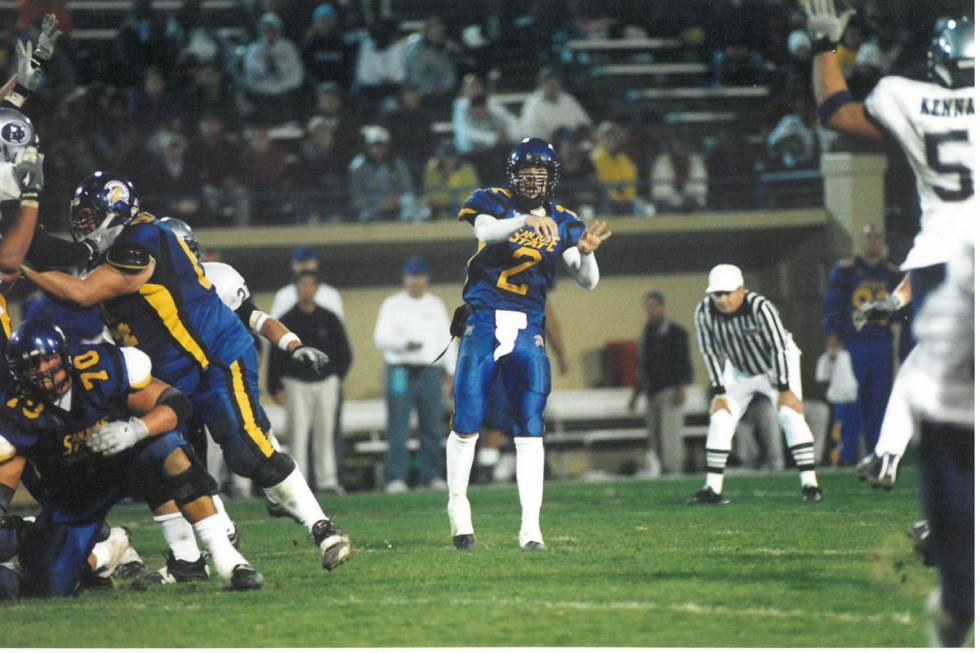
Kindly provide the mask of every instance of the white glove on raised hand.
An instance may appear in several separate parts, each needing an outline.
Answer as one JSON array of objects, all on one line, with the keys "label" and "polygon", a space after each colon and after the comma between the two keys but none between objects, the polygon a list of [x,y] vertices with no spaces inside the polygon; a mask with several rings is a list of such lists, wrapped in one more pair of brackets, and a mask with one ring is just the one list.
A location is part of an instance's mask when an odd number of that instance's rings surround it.
[{"label": "white glove on raised hand", "polygon": [[33,53],[34,57],[44,62],[50,61],[53,55],[58,38],[62,35],[57,18],[52,14],[46,14],[43,20],[40,34],[39,34],[37,46]]},{"label": "white glove on raised hand", "polygon": [[888,297],[871,302],[867,302],[859,308],[855,310],[852,317],[856,328],[859,332],[869,321],[879,321],[886,320],[901,308],[900,301],[895,295],[889,295]]},{"label": "white glove on raised hand", "polygon": [[806,29],[813,45],[813,51],[817,53],[832,50],[839,42],[847,25],[855,11],[852,7],[838,15],[835,5],[835,0],[801,0],[800,3],[807,16]]},{"label": "white glove on raised hand", "polygon": [[149,437],[148,429],[142,420],[134,417],[127,421],[118,421],[110,422],[102,426],[86,439],[86,445],[93,451],[105,456],[112,456],[130,448],[145,438]]},{"label": "white glove on raised hand", "polygon": [[860,481],[869,480],[872,488],[890,491],[895,487],[901,456],[887,453],[880,456],[872,452],[858,463],[856,470]]},{"label": "white glove on raised hand", "polygon": [[291,355],[292,359],[309,365],[315,373],[319,373],[325,369],[329,362],[329,356],[323,352],[315,348],[307,346],[301,346],[293,351]]},{"label": "white glove on raised hand", "polygon": [[16,84],[32,92],[36,90],[39,84],[41,73],[41,68],[39,63],[33,59],[32,50],[32,43],[29,41],[17,41],[15,45],[16,65]]}]

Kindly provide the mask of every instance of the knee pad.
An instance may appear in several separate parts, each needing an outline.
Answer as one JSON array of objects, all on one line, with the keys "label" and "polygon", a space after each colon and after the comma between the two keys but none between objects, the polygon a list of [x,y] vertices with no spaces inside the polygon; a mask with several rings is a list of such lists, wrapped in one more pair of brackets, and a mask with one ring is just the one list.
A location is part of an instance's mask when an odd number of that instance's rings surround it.
[{"label": "knee pad", "polygon": [[791,448],[797,445],[807,443],[813,443],[813,435],[803,415],[799,413],[787,406],[784,405],[779,408],[777,415],[779,423],[785,434],[787,445]]},{"label": "knee pad", "polygon": [[195,462],[185,471],[170,479],[171,496],[178,506],[182,506],[204,496],[210,496],[216,493],[218,489],[215,481],[200,464]]},{"label": "knee pad", "polygon": [[294,461],[286,455],[276,451],[272,456],[260,462],[256,467],[253,474],[249,477],[263,488],[268,488],[279,484],[289,476],[296,467]]},{"label": "knee pad", "polygon": [[706,447],[710,449],[722,451],[729,451],[737,424],[735,417],[726,410],[720,410],[710,415]]}]

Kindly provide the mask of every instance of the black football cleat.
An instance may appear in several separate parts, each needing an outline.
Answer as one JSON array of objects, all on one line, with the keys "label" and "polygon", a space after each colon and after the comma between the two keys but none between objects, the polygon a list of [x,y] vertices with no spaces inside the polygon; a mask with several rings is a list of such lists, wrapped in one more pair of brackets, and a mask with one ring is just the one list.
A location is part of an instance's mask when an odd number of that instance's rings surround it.
[{"label": "black football cleat", "polygon": [[123,580],[135,578],[144,574],[147,572],[145,564],[141,561],[130,561],[119,566],[112,574],[113,578]]},{"label": "black football cleat", "polygon": [[258,590],[262,588],[264,581],[263,576],[249,564],[239,564],[234,567],[231,578],[230,589],[234,591],[243,591]]},{"label": "black football cleat", "polygon": [[802,497],[804,502],[815,503],[821,501],[823,494],[821,489],[817,486],[804,486],[802,489]]},{"label": "black football cleat", "polygon": [[534,541],[533,540],[527,542],[522,546],[522,550],[526,552],[537,552],[544,551],[546,547],[542,542]]},{"label": "black football cleat", "polygon": [[323,554],[322,564],[324,569],[331,571],[348,559],[352,549],[350,537],[329,519],[317,521],[313,526],[312,533],[315,542]]},{"label": "black football cleat", "polygon": [[192,562],[174,559],[172,552],[168,552],[166,565],[159,570],[146,573],[136,578],[130,586],[135,590],[146,590],[155,585],[205,581],[209,580],[209,572],[206,561],[203,555],[196,561]]},{"label": "black football cleat", "polygon": [[687,503],[689,505],[726,505],[731,504],[729,500],[725,498],[720,494],[715,492],[710,487],[705,487],[698,491]]},{"label": "black football cleat", "polygon": [[457,550],[470,551],[475,550],[477,546],[476,540],[474,534],[464,534],[458,535],[452,537],[453,544]]}]

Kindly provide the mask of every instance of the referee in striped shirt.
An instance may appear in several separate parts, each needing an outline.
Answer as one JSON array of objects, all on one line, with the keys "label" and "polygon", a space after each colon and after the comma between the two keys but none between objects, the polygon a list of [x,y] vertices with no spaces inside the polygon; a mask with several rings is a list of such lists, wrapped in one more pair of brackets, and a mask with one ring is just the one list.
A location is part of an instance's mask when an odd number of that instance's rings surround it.
[{"label": "referee in striped shirt", "polygon": [[736,427],[754,394],[761,393],[774,403],[780,425],[800,473],[803,499],[811,502],[820,501],[822,496],[814,470],[814,438],[803,416],[800,370],[800,353],[789,332],[784,329],[774,304],[760,294],[746,290],[741,270],[734,265],[722,264],[711,269],[705,298],[695,310],[695,322],[698,345],[709,375],[712,398],[707,443],[707,483],[688,503],[692,505],[723,505],[730,502],[721,495],[725,469]]}]

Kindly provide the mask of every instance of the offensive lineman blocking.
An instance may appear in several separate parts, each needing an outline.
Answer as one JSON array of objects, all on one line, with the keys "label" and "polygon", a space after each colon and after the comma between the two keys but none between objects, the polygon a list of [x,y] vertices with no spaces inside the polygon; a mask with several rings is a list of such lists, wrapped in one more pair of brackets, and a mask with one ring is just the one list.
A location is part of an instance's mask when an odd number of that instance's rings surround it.
[{"label": "offensive lineman blocking", "polygon": [[447,445],[448,514],[455,548],[468,551],[476,547],[469,502],[466,495],[479,430],[483,424],[487,398],[495,377],[503,375],[513,416],[513,431],[517,462],[516,476],[522,512],[519,544],[526,552],[545,549],[539,521],[544,479],[543,412],[551,384],[550,368],[545,349],[544,314],[546,293],[553,280],[559,258],[563,260],[579,284],[590,291],[598,285],[599,273],[594,252],[612,234],[602,220],[587,227],[574,213],[551,201],[558,184],[560,162],[552,146],[538,138],[525,138],[511,151],[507,163],[508,189],[494,188],[476,190],[461,208],[457,218],[472,223],[479,246],[467,265],[467,277],[463,292],[464,303],[453,316],[451,333],[462,338],[454,382],[455,412]]}]

